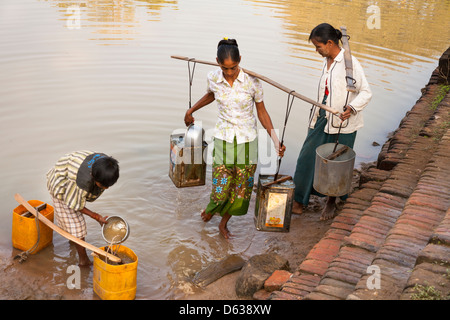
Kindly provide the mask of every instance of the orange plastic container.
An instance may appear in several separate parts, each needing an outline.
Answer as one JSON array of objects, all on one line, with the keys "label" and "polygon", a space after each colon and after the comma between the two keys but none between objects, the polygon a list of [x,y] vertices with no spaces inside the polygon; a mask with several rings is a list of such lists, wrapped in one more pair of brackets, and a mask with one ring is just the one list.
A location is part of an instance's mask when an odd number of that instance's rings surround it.
[{"label": "orange plastic container", "polygon": [[[13,210],[12,227],[12,247],[25,251],[29,250],[36,244],[38,237],[38,233],[34,216],[27,217],[20,215],[28,211],[24,206],[20,205]],[[53,237],[53,230],[40,221],[39,222],[40,237],[38,245],[30,254],[35,254],[52,243]],[[54,214],[54,208],[48,204],[47,204],[46,208],[39,212],[48,219],[53,222]],[[37,207],[44,203],[44,202],[37,200],[31,200],[27,202],[33,207]]]},{"label": "orange plastic container", "polygon": [[[137,283],[137,275],[138,257],[132,250],[122,245],[117,250],[119,254],[124,254],[133,261],[132,262],[120,265],[108,264],[96,255],[94,256],[93,279],[93,288],[95,293],[103,300],[131,300],[135,299]],[[116,245],[114,245],[112,250],[116,250]],[[99,249],[105,250],[105,246]]]}]

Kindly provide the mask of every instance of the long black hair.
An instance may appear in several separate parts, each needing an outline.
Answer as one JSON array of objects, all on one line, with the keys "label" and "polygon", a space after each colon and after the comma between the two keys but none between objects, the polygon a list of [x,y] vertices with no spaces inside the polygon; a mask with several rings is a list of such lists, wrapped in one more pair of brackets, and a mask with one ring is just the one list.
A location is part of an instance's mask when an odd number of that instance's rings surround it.
[{"label": "long black hair", "polygon": [[240,55],[237,42],[235,39],[228,39],[226,38],[221,40],[218,44],[217,53],[217,57],[220,63],[224,63],[225,59],[231,58],[232,62],[240,62]]},{"label": "long black hair", "polygon": [[313,39],[321,43],[326,44],[329,40],[333,41],[336,45],[339,45],[339,41],[342,37],[342,33],[339,29],[335,29],[334,27],[327,23],[322,23],[315,27],[311,32],[309,38],[309,42]]}]

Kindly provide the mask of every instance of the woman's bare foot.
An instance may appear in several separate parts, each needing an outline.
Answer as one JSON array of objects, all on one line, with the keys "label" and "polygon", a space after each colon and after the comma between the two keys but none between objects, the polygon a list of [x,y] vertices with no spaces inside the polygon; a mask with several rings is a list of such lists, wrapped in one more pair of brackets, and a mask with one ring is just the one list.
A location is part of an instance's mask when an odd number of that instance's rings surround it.
[{"label": "woman's bare foot", "polygon": [[292,209],[292,213],[301,215],[303,212],[303,204],[300,203],[294,200]]},{"label": "woman's bare foot", "polygon": [[227,223],[231,217],[232,216],[227,213],[225,213],[222,218],[222,219],[219,224],[219,231],[222,236],[226,239],[229,239],[232,235],[227,227]]},{"label": "woman's bare foot", "polygon": [[320,220],[328,220],[336,216],[336,204],[335,206],[336,197],[328,197],[327,202],[323,210],[321,215]]},{"label": "woman's bare foot", "polygon": [[233,236],[227,227],[221,227],[219,224],[219,231],[222,236],[226,239],[228,239]]},{"label": "woman's bare foot", "polygon": [[201,213],[202,220],[205,222],[207,222],[212,219],[213,214],[208,214],[207,215],[206,210],[202,210],[204,211]]}]

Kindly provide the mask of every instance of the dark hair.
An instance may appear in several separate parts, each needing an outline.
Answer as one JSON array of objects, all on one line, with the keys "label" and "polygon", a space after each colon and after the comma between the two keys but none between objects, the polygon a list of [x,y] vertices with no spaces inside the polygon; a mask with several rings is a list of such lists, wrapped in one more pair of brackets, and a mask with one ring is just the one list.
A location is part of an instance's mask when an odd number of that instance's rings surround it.
[{"label": "dark hair", "polygon": [[225,59],[230,58],[234,62],[240,62],[240,55],[237,42],[235,39],[222,39],[218,44],[217,53],[217,57],[220,63],[224,63]]},{"label": "dark hair", "polygon": [[334,42],[334,43],[338,45],[339,41],[342,37],[342,33],[339,29],[335,29],[334,27],[327,23],[322,23],[315,27],[311,32],[310,37],[309,35],[309,40],[314,39],[319,42],[325,44],[330,40]]},{"label": "dark hair", "polygon": [[92,175],[95,181],[99,183],[103,186],[107,188],[115,184],[119,177],[119,168],[118,161],[111,157],[104,157],[99,159],[93,164],[92,169]]}]

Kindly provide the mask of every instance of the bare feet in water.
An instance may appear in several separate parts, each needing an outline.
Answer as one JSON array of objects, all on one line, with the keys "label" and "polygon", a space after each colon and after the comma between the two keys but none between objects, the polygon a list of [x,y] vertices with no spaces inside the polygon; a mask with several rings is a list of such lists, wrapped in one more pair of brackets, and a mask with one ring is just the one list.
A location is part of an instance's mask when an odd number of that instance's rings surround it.
[{"label": "bare feet in water", "polygon": [[[233,236],[227,227],[227,223],[231,217],[232,216],[227,213],[222,217],[222,219],[219,224],[219,231],[222,236],[226,239],[228,239]],[[201,212],[201,217],[204,222],[208,222],[212,218],[214,214],[209,214],[204,211],[206,210],[203,210],[202,214]]]},{"label": "bare feet in water", "polygon": [[331,219],[336,216],[336,207],[335,200],[336,202],[336,197],[328,197],[327,202],[323,210],[321,215],[320,220],[327,220]]},{"label": "bare feet in water", "polygon": [[205,210],[203,210],[203,212],[201,214],[202,219],[204,222],[208,222],[212,218],[213,214],[207,214]]},{"label": "bare feet in water", "polygon": [[225,213],[222,218],[222,219],[219,224],[219,231],[222,236],[226,239],[229,239],[232,235],[227,227],[227,223],[231,217],[232,216],[227,213]]},{"label": "bare feet in water", "polygon": [[303,213],[303,205],[300,203],[294,200],[292,209],[292,213],[300,215]]}]

